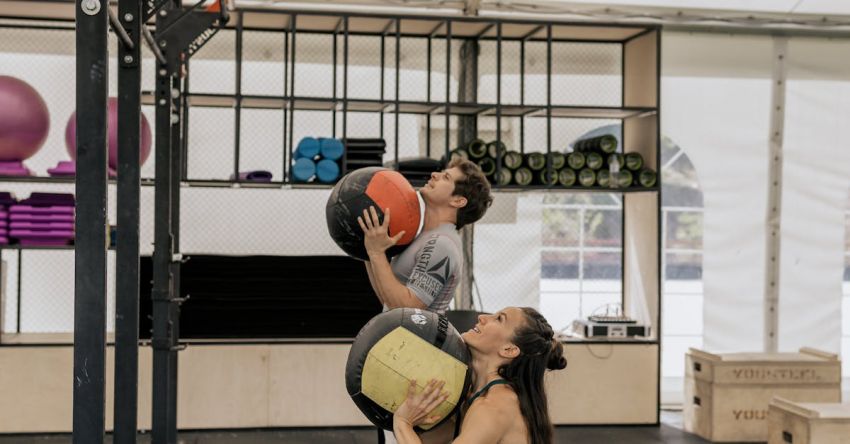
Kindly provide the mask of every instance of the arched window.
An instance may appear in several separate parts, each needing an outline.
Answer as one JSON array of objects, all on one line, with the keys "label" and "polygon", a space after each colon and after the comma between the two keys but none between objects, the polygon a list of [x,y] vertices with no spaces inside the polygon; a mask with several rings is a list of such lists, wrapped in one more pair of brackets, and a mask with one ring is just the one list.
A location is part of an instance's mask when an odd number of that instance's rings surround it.
[{"label": "arched window", "polygon": [[662,316],[662,403],[677,403],[681,401],[684,373],[684,356],[689,347],[701,348],[703,344],[703,290],[702,275],[703,253],[703,197],[696,170],[684,151],[674,141],[662,135],[661,152],[662,215]]}]

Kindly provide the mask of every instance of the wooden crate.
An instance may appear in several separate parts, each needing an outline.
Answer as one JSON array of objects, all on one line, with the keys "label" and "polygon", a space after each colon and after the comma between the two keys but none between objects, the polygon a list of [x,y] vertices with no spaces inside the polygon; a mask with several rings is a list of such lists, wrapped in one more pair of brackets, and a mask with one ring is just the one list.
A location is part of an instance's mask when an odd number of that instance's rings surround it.
[{"label": "wooden crate", "polygon": [[835,403],[799,403],[775,396],[769,405],[768,424],[768,444],[850,444],[850,403],[841,404]]},{"label": "wooden crate", "polygon": [[714,442],[763,442],[767,440],[767,422],[769,402],[775,395],[795,401],[814,402],[840,402],[841,365],[837,355],[804,347],[797,353],[742,353],[714,354],[691,348],[686,355],[686,372],[684,396],[684,422],[685,430]]}]

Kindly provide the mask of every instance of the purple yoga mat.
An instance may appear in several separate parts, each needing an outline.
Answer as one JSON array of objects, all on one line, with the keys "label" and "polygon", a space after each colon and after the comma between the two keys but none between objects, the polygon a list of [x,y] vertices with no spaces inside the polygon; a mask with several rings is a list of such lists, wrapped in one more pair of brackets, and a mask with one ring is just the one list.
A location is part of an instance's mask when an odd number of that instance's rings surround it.
[{"label": "purple yoga mat", "polygon": [[[56,166],[47,170],[48,174],[51,176],[57,176],[68,177],[76,175],[76,165],[74,161],[60,161]],[[108,172],[109,178],[113,179],[117,177],[117,171],[109,167]]]},{"label": "purple yoga mat", "polygon": [[73,223],[75,219],[74,214],[40,214],[18,213],[13,213],[9,215],[8,220],[12,222],[18,221],[37,222],[66,222]]},{"label": "purple yoga mat", "polygon": [[75,206],[75,199],[73,194],[69,193],[54,193],[32,192],[29,198],[20,201],[20,204],[24,205],[43,206],[53,206],[57,205],[64,206],[68,206],[72,207]]},{"label": "purple yoga mat", "polygon": [[31,176],[32,174],[28,168],[24,167],[25,168],[0,167],[0,176]]},{"label": "purple yoga mat", "polygon": [[47,170],[49,175],[54,176],[75,176],[75,161],[60,161],[56,166]]},{"label": "purple yoga mat", "polygon": [[1,237],[0,238],[0,245],[9,245],[9,241],[8,237],[3,236]]},{"label": "purple yoga mat", "polygon": [[66,206],[43,206],[21,205],[12,205],[9,211],[13,214],[17,213],[38,214],[67,214],[74,215],[74,207]]},{"label": "purple yoga mat", "polygon": [[[239,173],[239,181],[264,182],[271,182],[273,175],[271,172],[262,170],[255,170],[253,171],[247,171]],[[230,179],[233,179],[232,174]]]},{"label": "purple yoga mat", "polygon": [[2,205],[4,209],[5,207],[9,205],[17,203],[17,200],[13,194],[9,192],[0,192],[0,205]]},{"label": "purple yoga mat", "polygon": [[71,241],[74,237],[74,232],[66,230],[36,231],[34,230],[11,230],[9,237],[15,238],[20,240],[51,241]]},{"label": "purple yoga mat", "polygon": [[34,222],[12,221],[9,227],[12,231],[21,230],[46,231],[56,230],[65,231],[74,231],[74,224],[65,222]]}]

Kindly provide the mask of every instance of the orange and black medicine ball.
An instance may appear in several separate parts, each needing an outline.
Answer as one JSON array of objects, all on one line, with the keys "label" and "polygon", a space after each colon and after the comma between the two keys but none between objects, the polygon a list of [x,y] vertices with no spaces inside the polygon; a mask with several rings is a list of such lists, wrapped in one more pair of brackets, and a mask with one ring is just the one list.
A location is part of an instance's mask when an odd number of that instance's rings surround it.
[{"label": "orange and black medicine ball", "polygon": [[408,181],[399,172],[379,167],[369,167],[355,170],[347,174],[336,184],[328,200],[326,208],[327,225],[331,237],[343,251],[350,256],[364,261],[368,259],[364,244],[364,233],[357,220],[370,206],[374,206],[381,224],[384,220],[384,210],[390,208],[390,221],[387,234],[392,237],[404,230],[404,235],[395,246],[386,251],[389,257],[399,254],[413,241],[421,227],[424,210],[417,193]]}]

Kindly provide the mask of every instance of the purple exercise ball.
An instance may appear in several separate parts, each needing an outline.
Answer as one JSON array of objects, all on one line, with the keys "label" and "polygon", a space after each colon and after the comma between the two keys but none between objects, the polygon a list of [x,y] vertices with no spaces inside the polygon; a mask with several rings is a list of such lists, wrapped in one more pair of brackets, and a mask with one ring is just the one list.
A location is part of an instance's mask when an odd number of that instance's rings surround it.
[{"label": "purple exercise ball", "polygon": [[[118,109],[117,98],[113,97],[108,97],[108,164],[111,169],[116,170],[118,163],[118,137],[117,133],[118,119]],[[140,165],[143,165],[149,156],[151,151],[152,136],[150,126],[144,114],[141,114],[140,137]],[[76,161],[76,111],[70,117],[66,126],[65,135],[66,148],[72,159]]]},{"label": "purple exercise ball", "polygon": [[0,161],[20,161],[30,158],[41,148],[47,137],[50,124],[49,112],[46,103],[38,92],[26,82],[11,76],[0,75]]}]

